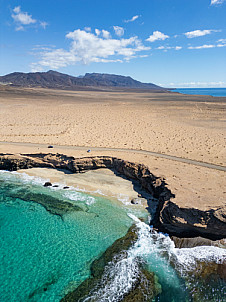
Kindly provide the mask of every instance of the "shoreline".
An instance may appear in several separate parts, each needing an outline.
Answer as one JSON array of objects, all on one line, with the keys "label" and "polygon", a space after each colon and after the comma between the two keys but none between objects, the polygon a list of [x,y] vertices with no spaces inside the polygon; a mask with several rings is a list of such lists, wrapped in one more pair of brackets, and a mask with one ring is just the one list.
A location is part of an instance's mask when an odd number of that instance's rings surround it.
[{"label": "shoreline", "polygon": [[[155,210],[150,223],[160,231],[167,232],[170,236],[185,237],[195,237],[199,236],[213,240],[217,240],[226,238],[224,217],[224,209],[222,208],[216,210],[206,211],[190,208],[181,208],[173,202],[174,194],[168,188],[163,178],[157,177],[151,173],[147,166],[130,162],[116,158],[104,156],[75,158],[71,156],[69,157],[62,154],[41,154],[17,155],[0,155],[0,169],[3,170],[15,171],[21,169],[27,169],[33,167],[63,169],[69,170],[70,172],[77,173],[104,168],[113,169],[130,180],[138,180],[141,186],[145,190],[158,200]],[[153,212],[153,206],[150,202],[148,205]]]},{"label": "shoreline", "polygon": [[48,144],[38,145],[40,144],[20,143],[18,145],[14,143],[0,143],[0,153],[5,154],[24,154],[47,153],[50,151],[55,154],[60,153],[77,158],[82,157],[87,157],[87,155],[98,156],[108,156],[120,158],[126,160],[143,164],[149,167],[150,171],[160,177],[163,177],[166,181],[170,190],[174,192],[175,196],[174,202],[181,207],[190,207],[206,211],[212,209],[216,209],[222,206],[226,208],[226,193],[223,189],[226,185],[225,173],[226,172],[207,168],[170,160],[140,153],[113,151],[95,151],[95,149],[91,149],[91,153],[87,153],[88,148],[84,147],[76,148],[72,146],[59,148],[55,144],[53,149],[48,149]]},{"label": "shoreline", "polygon": [[[103,281],[108,274],[104,274],[110,268],[118,267],[118,264],[125,263],[129,259],[126,268],[126,272],[131,275],[131,255],[132,261],[136,266],[133,276],[139,278],[134,278],[135,282],[126,295],[128,302],[134,296],[142,283],[146,286],[148,281],[153,289],[144,293],[141,289],[141,295],[146,296],[153,292],[154,287],[168,290],[168,283],[162,280],[158,284],[155,278],[160,272],[153,267],[161,268],[162,262],[161,256],[167,257],[171,272],[178,272],[179,276],[176,280],[185,280],[191,272],[193,281],[195,271],[198,280],[199,276],[204,276],[207,281],[212,277],[213,273],[217,278],[216,286],[220,287],[222,280],[225,280],[224,270],[225,266],[224,258],[225,252],[225,240],[214,242],[200,238],[189,239],[181,238],[169,238],[166,234],[158,233],[155,229],[151,228],[132,214],[127,215],[134,220],[133,224],[124,236],[116,240],[103,252],[89,262],[90,268],[90,275],[87,275],[82,282],[74,284],[70,281],[62,292],[61,301],[78,301],[77,297],[84,296],[93,294],[96,284],[101,284],[98,287],[98,294],[101,290],[104,292],[106,284],[109,285],[110,278],[104,283]],[[23,173],[24,171],[33,174],[40,175],[39,171],[49,174],[50,168],[54,168],[53,172],[57,171],[61,174],[60,168],[67,169],[68,176],[77,174],[85,179],[88,172],[94,172],[101,173],[105,167],[118,169],[121,173],[131,180],[136,176],[141,181],[148,177],[147,189],[156,189],[155,194],[159,194],[159,201],[163,201],[161,193],[168,193],[167,188],[164,192],[164,181],[150,173],[147,167],[134,163],[126,162],[116,158],[102,157],[88,157],[78,158],[70,157],[60,154],[55,155],[50,154],[8,155],[0,156],[0,169],[5,168]],[[36,288],[31,290],[30,296],[35,296],[50,289],[52,283],[44,281]],[[150,261],[153,266],[148,269],[146,265],[143,265],[143,258],[146,264],[147,254],[151,256],[157,252],[159,255],[159,263],[154,264]],[[52,214],[63,216],[62,212],[56,212],[56,207],[53,208],[54,212],[49,207],[45,208]],[[79,207],[72,209],[70,203],[64,206],[68,208],[68,212],[73,211],[82,211]],[[113,283],[117,272],[121,278],[121,270],[117,270],[113,272]],[[186,275],[182,274],[180,264],[183,266],[185,261],[184,271]],[[170,270],[166,263],[161,271]],[[50,205],[54,202],[61,204],[55,199],[50,199]],[[190,265],[190,256],[195,265],[195,266]],[[204,256],[200,256],[200,251],[204,252]],[[106,178],[106,173],[103,173],[102,177]],[[45,207],[46,203],[39,203]],[[19,168],[28,168],[23,171]],[[108,176],[113,177],[111,172]],[[167,196],[171,199],[174,196]],[[104,216],[108,213],[105,210]],[[119,217],[116,216],[116,223]],[[34,195],[32,201],[35,202]],[[174,256],[171,260],[172,252]],[[146,248],[150,246],[150,250]],[[92,219],[89,220],[93,223]]]},{"label": "shoreline", "polygon": [[[46,181],[51,183],[50,188],[55,188],[52,186],[56,185],[62,189],[65,185],[70,192],[71,189],[79,192],[89,194],[92,196],[94,196],[106,198],[121,206],[123,205],[132,207],[136,207],[136,209],[144,209],[148,207],[147,200],[153,197],[146,192],[142,191],[143,198],[139,197],[138,188],[139,184],[131,181],[116,174],[112,170],[103,168],[96,170],[89,170],[84,173],[73,173],[67,170],[62,170],[50,168],[32,168],[28,169],[20,169],[16,171],[21,174],[25,173],[30,176],[43,179],[43,187]],[[130,203],[134,199],[141,203],[134,204]]]},{"label": "shoreline", "polygon": [[[195,90],[193,91],[200,90],[207,90],[222,89],[226,91],[226,87],[221,87],[217,88],[174,88],[171,90],[173,94],[174,93],[178,93],[182,95],[191,95],[199,97],[197,96],[203,96],[220,98],[224,98],[226,97],[224,93],[224,95],[217,96],[219,95],[205,94],[200,94],[190,93],[192,94],[186,93],[187,91],[188,93],[188,90]],[[182,91],[186,89],[185,93],[179,91],[175,91],[177,90],[181,90]]]}]

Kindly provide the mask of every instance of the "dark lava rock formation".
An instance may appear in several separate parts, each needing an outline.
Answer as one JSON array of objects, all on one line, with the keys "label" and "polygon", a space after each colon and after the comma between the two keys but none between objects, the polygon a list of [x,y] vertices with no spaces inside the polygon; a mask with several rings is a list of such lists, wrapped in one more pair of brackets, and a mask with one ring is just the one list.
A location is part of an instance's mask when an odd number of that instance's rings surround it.
[{"label": "dark lava rock formation", "polygon": [[4,154],[0,154],[0,169],[12,171],[20,169],[26,169],[34,167],[44,167],[69,170],[74,173],[84,172],[90,170],[105,168],[112,169],[132,180],[137,180],[145,190],[158,200],[156,210],[151,221],[152,225],[159,230],[178,237],[195,237],[199,236],[213,240],[218,240],[226,238],[226,219],[225,210],[223,207],[206,211],[202,211],[198,209],[190,208],[181,208],[171,200],[176,196],[167,188],[167,185],[163,179],[152,174],[147,166],[140,164],[130,162],[113,157],[104,156],[77,158],[67,156],[60,154],[26,154],[20,155]]}]

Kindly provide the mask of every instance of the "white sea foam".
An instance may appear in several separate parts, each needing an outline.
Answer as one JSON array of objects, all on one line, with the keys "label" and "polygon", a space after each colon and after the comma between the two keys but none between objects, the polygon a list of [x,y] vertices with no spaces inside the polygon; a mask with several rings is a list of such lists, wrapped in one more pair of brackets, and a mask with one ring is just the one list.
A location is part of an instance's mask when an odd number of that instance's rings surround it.
[{"label": "white sea foam", "polygon": [[[92,191],[92,193],[101,195],[106,196],[106,194],[105,194],[99,189],[95,190],[97,191]],[[91,191],[90,190],[90,192],[91,192]]]},{"label": "white sea foam", "polygon": [[129,256],[129,257],[120,260],[115,263],[110,263],[105,269],[105,273],[101,281],[101,284],[105,284],[104,288],[95,290],[89,294],[90,295],[83,300],[85,302],[92,301],[101,302],[108,301],[110,302],[121,301],[123,297],[126,293],[130,291],[134,283],[138,279],[139,270],[138,265],[134,258]]},{"label": "white sea foam", "polygon": [[70,191],[65,192],[64,195],[64,196],[72,201],[81,201],[85,202],[85,204],[89,205],[94,204],[96,200],[95,197],[82,194],[82,193],[70,190]]},{"label": "white sea foam", "polygon": [[107,301],[112,302],[121,301],[125,294],[127,294],[132,288],[134,284],[138,279],[140,274],[138,261],[139,257],[144,255],[149,250],[147,248],[149,244],[150,233],[150,229],[148,225],[142,222],[134,215],[130,213],[128,216],[135,221],[138,228],[138,240],[134,244],[128,251],[126,256],[119,255],[110,263],[105,267],[104,275],[102,277],[100,284],[105,285],[100,289],[99,287],[94,289],[83,301],[96,301],[100,302]]},{"label": "white sea foam", "polygon": [[[193,269],[197,262],[197,261],[214,262],[219,263],[226,259],[226,249],[221,248],[212,246],[199,246],[191,248],[175,248],[174,242],[170,238],[167,234],[159,233],[152,230],[149,226],[142,222],[132,214],[128,214],[137,224],[141,231],[139,236],[144,240],[142,245],[146,245],[145,251],[152,252],[160,252],[160,254],[168,255],[168,258],[174,257],[176,262],[180,265],[187,270]],[[145,239],[146,241],[149,237],[149,245],[147,249],[147,244],[145,244]]]},{"label": "white sea foam", "polygon": [[33,176],[29,175],[26,173],[25,172],[21,173],[15,171],[10,173],[17,175],[20,179],[21,178],[23,182],[28,183],[39,185],[43,185],[45,182],[49,182],[51,180],[48,178],[42,178],[37,176]]},{"label": "white sea foam", "polygon": [[183,248],[181,249],[175,248],[173,252],[176,257],[176,261],[177,261],[181,269],[185,271],[193,270],[195,268],[197,261],[206,262],[210,262],[221,263],[221,262],[226,260],[226,249],[221,248],[212,246],[196,246],[198,247],[188,248]]},{"label": "white sea foam", "polygon": [[120,194],[122,193],[118,194],[117,193],[116,198],[120,201],[125,205],[129,205],[130,204],[129,200],[129,196],[124,194]]},{"label": "white sea foam", "polygon": [[181,285],[176,273],[170,265],[170,261],[174,260],[175,268],[183,275],[186,271],[194,269],[194,266],[198,260],[205,261],[212,261],[219,262],[226,258],[226,250],[220,248],[208,246],[203,246],[191,248],[185,248],[179,249],[175,247],[174,243],[167,234],[159,233],[155,231],[148,225],[143,222],[134,215],[130,213],[127,215],[135,222],[138,229],[138,239],[131,248],[127,251],[127,257],[108,264],[105,269],[104,275],[102,276],[101,283],[103,287],[94,289],[84,301],[95,301],[100,302],[107,301],[112,302],[121,301],[124,295],[129,292],[136,281],[139,273],[139,267],[137,259],[143,259],[153,272],[161,274],[161,278],[167,280],[167,284],[175,288],[180,288]]},{"label": "white sea foam", "polygon": [[0,172],[3,176],[4,174],[4,180],[17,180],[22,182],[26,184],[27,183],[41,185],[45,182],[50,180],[48,179],[44,179],[39,177],[31,176],[25,173],[20,173],[16,171],[11,171],[13,172],[2,170]]},{"label": "white sea foam", "polygon": [[[63,188],[68,184],[62,183],[57,183],[58,187],[51,187],[53,186],[48,187],[48,189],[53,190],[57,190],[62,191],[62,196],[64,196],[69,199],[73,201],[83,201],[86,205],[90,205],[94,204],[96,200],[95,197],[82,194],[80,192],[88,192],[82,189],[80,189],[76,187],[71,186],[67,192],[63,191]],[[50,179],[41,177],[28,175],[28,174],[24,172],[22,173],[15,171],[11,172],[9,171],[1,170],[0,173],[4,174],[4,178],[5,180],[9,180],[15,178],[23,183],[36,185],[43,186],[44,183],[50,181]]]}]

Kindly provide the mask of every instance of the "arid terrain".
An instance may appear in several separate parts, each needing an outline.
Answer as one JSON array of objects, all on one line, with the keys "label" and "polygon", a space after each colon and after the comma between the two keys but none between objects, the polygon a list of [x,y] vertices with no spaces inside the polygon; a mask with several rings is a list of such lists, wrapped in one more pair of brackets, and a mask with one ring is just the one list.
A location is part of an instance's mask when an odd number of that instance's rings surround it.
[{"label": "arid terrain", "polygon": [[[87,150],[91,149],[90,155],[108,155],[147,165],[156,176],[164,176],[169,187],[176,196],[175,200],[180,206],[189,207],[195,207],[202,209],[216,208],[225,202],[225,189],[226,185],[225,172],[159,157],[151,154],[139,154],[135,150],[145,150],[222,166],[226,166],[225,141],[225,120],[226,98],[217,98],[206,96],[191,96],[174,93],[164,93],[105,91],[68,91],[33,88],[17,88],[2,86],[0,90],[0,153],[16,153],[57,152],[78,157],[87,155]],[[106,150],[104,148],[128,149],[124,151]],[[53,145],[54,149],[47,149],[47,145]],[[102,147],[102,150],[94,150],[93,147]],[[76,148],[83,145],[84,149]]]}]

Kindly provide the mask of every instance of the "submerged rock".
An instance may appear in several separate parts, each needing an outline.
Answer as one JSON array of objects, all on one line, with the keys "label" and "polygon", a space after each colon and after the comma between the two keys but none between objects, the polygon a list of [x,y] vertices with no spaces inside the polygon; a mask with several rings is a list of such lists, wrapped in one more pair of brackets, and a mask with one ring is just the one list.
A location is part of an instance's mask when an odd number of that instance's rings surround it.
[{"label": "submerged rock", "polygon": [[144,264],[139,258],[131,258],[128,251],[133,245],[138,238],[137,228],[136,226],[132,226],[125,236],[115,241],[112,246],[107,249],[98,259],[94,260],[91,266],[91,277],[82,282],[75,290],[65,296],[60,302],[88,301],[92,302],[111,301],[138,302],[150,301],[161,292],[160,287],[154,274],[145,269]]},{"label": "submerged rock", "polygon": [[218,301],[225,301],[225,293],[226,271],[226,261],[223,259],[221,263],[200,261],[196,263],[196,265],[185,278],[186,285],[190,292],[191,293],[192,301],[198,302],[201,301],[209,301],[213,302]]},{"label": "submerged rock", "polygon": [[33,299],[35,296],[37,301],[39,299],[41,294],[44,292],[45,292],[53,285],[58,281],[58,278],[54,277],[53,278],[45,283],[41,286],[37,288],[32,292],[30,293],[28,297],[29,299]]},{"label": "submerged rock", "polygon": [[21,190],[14,193],[10,193],[10,197],[14,198],[18,198],[27,202],[34,202],[39,204],[43,206],[46,210],[52,214],[61,216],[61,218],[64,214],[76,211],[83,211],[83,209],[76,205],[71,204],[71,203],[46,194],[37,193]]},{"label": "submerged rock", "polygon": [[198,262],[196,266],[195,272],[192,273],[198,278],[203,280],[207,282],[214,277],[216,278],[220,278],[226,281],[226,259],[221,262],[222,263],[210,262]]}]

